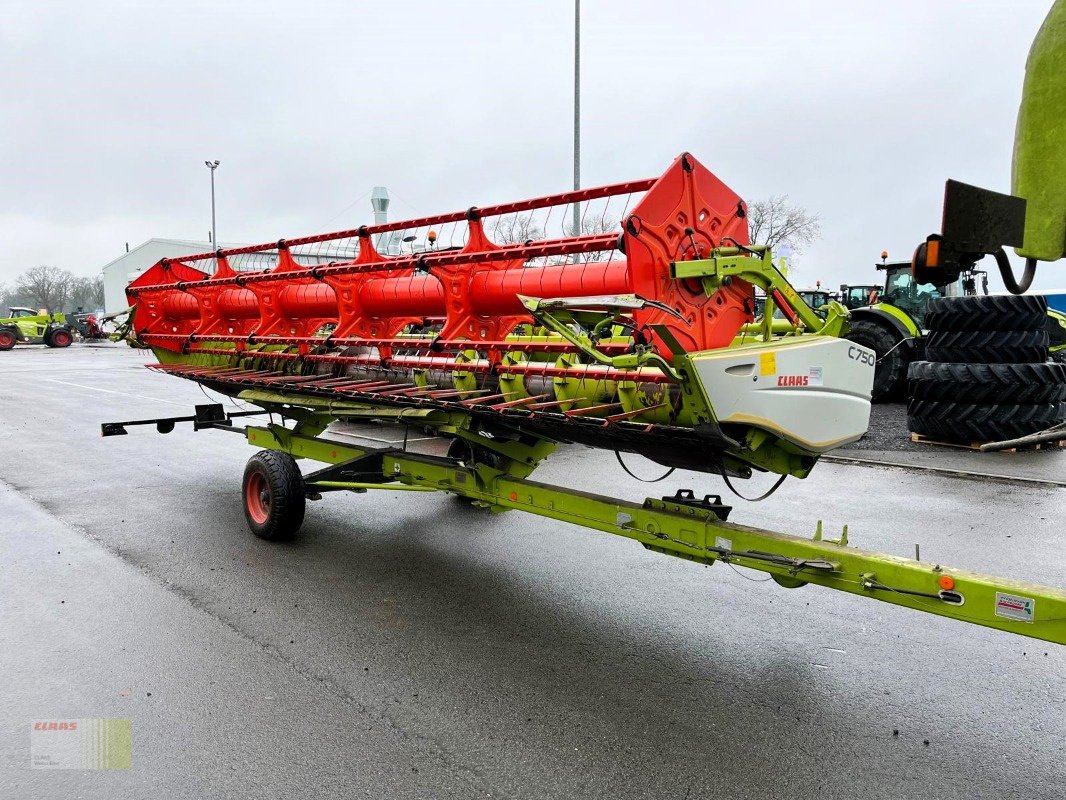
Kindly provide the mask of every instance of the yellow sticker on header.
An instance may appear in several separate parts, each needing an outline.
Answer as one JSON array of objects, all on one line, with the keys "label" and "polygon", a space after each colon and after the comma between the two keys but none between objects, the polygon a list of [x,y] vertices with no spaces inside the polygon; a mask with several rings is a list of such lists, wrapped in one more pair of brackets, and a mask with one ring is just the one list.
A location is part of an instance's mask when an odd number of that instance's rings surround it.
[{"label": "yellow sticker on header", "polygon": [[773,350],[769,352],[764,352],[760,354],[760,376],[773,375],[777,373],[776,362],[776,354]]}]

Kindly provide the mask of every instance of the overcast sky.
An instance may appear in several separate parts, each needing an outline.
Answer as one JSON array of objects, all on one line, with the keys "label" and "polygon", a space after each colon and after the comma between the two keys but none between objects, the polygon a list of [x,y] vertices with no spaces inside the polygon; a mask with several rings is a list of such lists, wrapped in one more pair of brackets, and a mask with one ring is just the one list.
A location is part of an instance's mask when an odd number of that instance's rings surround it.
[{"label": "overcast sky", "polygon": [[[37,264],[53,264],[86,275],[149,237],[204,239],[211,225],[207,158],[218,159],[218,235],[223,242],[254,242],[354,226],[370,221],[368,190],[376,183],[391,188],[393,217],[431,213],[567,190],[572,180],[572,0],[431,2],[103,1],[3,0],[0,11],[0,283]],[[868,282],[882,247],[901,260],[939,223],[943,183],[947,176],[1007,192],[1014,126],[1027,51],[1050,0],[769,2],[586,0],[583,4],[583,184],[592,185],[660,174],[679,152],[688,150],[749,201],[781,193],[822,216],[823,237],[800,258],[796,284]],[[1039,286],[1066,286],[1061,264],[1042,267]]]}]

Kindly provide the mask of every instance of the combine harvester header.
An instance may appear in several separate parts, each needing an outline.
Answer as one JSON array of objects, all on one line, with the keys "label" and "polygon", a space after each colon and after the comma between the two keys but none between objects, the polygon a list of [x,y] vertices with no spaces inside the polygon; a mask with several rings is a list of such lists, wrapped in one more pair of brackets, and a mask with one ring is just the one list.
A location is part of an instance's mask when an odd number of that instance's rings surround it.
[{"label": "combine harvester header", "polygon": [[[242,487],[246,518],[254,534],[273,541],[293,536],[302,523],[306,501],[329,491],[399,490],[448,492],[494,511],[520,510],[631,538],[650,549],[707,564],[722,561],[764,571],[785,588],[810,583],[1052,641],[1066,642],[1066,592],[849,548],[846,528],[838,540],[791,536],[732,524],[722,498],[685,490],[636,503],[531,481],[528,476],[562,442],[642,455],[670,467],[745,479],[757,471],[805,478],[823,453],[862,437],[869,421],[874,352],[844,339],[849,312],[833,302],[822,319],[800,299],[766,247],[750,245],[745,202],[691,156],[683,153],[661,177],[446,214],[161,261],[128,286],[133,344],[153,349],[159,369],[269,410],[280,422],[240,427],[232,419],[262,412],[226,413],[221,405],[198,406],[194,416],[104,424],[104,435],[124,435],[131,424],[154,424],[164,433],[180,422],[240,433],[261,450],[247,464]],[[449,443],[444,448],[374,447],[345,435],[336,422],[374,421],[430,429]],[[523,214],[570,219],[573,204],[583,204],[586,233],[505,243],[490,234]],[[624,201],[617,232],[602,232],[589,204]],[[269,269],[256,272],[234,270],[235,256],[271,259]],[[323,462],[325,468],[302,475],[295,458]],[[754,318],[756,287],[767,297],[763,318]],[[426,242],[419,252],[404,252],[399,243]],[[774,308],[783,310],[789,324],[773,323]]]},{"label": "combine harvester header", "polygon": [[[822,452],[861,437],[868,424],[872,357],[867,350],[837,338],[847,321],[842,308],[826,323],[800,300],[764,248],[750,248],[744,201],[687,153],[661,177],[489,207],[163,261],[144,273],[128,289],[138,337],[174,372],[206,382],[244,387],[299,374],[300,393],[383,402],[400,407],[450,407],[505,421],[509,429],[643,454],[671,466],[749,476],[751,467],[804,476]],[[486,220],[512,215],[571,205],[644,191],[620,231],[501,246],[486,235]],[[394,256],[380,254],[373,237],[451,224],[467,226],[464,246]],[[831,335],[774,339],[754,326],[754,284],[768,292],[799,330]],[[356,240],[358,253],[345,261],[301,266],[295,248]],[[188,366],[230,365],[233,359],[253,357],[279,374],[221,375]],[[268,272],[240,273],[230,267],[231,256],[276,251],[278,261]]]}]

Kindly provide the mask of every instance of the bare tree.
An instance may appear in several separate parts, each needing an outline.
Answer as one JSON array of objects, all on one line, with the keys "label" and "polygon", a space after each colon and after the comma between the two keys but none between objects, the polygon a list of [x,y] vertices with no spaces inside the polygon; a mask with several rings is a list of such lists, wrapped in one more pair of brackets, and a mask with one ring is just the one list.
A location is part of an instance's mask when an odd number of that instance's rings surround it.
[{"label": "bare tree", "polygon": [[27,297],[12,286],[0,285],[0,316],[6,316],[6,313],[9,308],[19,306],[27,306],[33,302],[31,298]]},{"label": "bare tree", "polygon": [[498,244],[520,244],[544,238],[544,230],[534,223],[532,215],[509,214],[498,217],[490,233],[490,238]]},{"label": "bare tree", "polygon": [[93,277],[74,277],[71,282],[69,297],[69,308],[74,309],[83,309],[87,311],[94,311],[103,307],[104,303],[104,294],[103,279],[100,275]]},{"label": "bare tree", "polygon": [[28,270],[17,279],[16,288],[17,292],[29,298],[37,308],[44,308],[50,313],[62,311],[69,297],[73,277],[68,271],[52,266],[37,266]]},{"label": "bare tree", "polygon": [[788,195],[774,195],[765,200],[754,202],[748,206],[748,216],[750,236],[753,243],[767,245],[773,249],[777,249],[782,245],[788,245],[796,253],[802,252],[805,247],[818,239],[821,231],[820,215],[811,213],[807,209],[788,203]]},{"label": "bare tree", "polygon": [[[580,233],[575,233],[575,227],[572,221],[564,225],[564,232],[566,236],[583,235],[581,236],[594,235],[612,232],[617,229],[618,223],[608,216],[585,216],[580,222]],[[580,254],[578,259],[582,262],[593,262],[609,260],[613,251],[598,251]]]}]

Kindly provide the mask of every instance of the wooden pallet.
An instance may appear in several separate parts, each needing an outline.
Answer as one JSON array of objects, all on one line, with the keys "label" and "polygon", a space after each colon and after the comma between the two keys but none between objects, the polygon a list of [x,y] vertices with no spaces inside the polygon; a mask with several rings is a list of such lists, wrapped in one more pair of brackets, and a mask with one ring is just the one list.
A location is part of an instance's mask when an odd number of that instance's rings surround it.
[{"label": "wooden pallet", "polygon": [[[987,442],[976,441],[968,443],[948,442],[938,440],[916,433],[911,432],[911,441],[915,443],[928,444],[976,451],[980,451],[980,447]],[[1013,453],[1021,450],[1028,451],[1032,450],[1059,449],[1066,448],[1066,440],[1051,441],[1018,446],[996,451],[1002,453]]]}]

